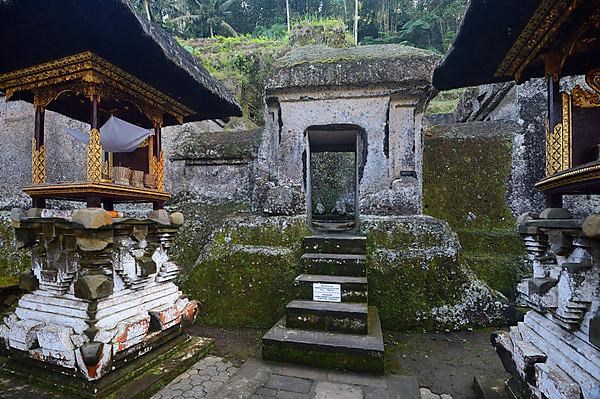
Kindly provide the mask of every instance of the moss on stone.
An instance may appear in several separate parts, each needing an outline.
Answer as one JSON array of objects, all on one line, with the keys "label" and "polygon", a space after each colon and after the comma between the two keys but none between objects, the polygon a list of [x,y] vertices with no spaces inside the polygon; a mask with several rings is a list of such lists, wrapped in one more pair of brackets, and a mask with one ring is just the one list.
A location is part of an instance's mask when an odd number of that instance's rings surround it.
[{"label": "moss on stone", "polygon": [[202,249],[208,241],[212,232],[222,225],[226,219],[245,212],[249,206],[248,204],[235,202],[231,203],[209,204],[199,202],[192,196],[185,193],[179,193],[172,199],[167,207],[169,212],[182,212],[184,215],[184,224],[179,230],[175,244],[172,250],[172,260],[185,272],[179,277],[184,281],[187,276],[187,271],[191,270],[195,264]]},{"label": "moss on stone", "polygon": [[211,160],[236,159],[253,159],[257,156],[261,132],[261,129],[253,129],[255,130],[230,132],[190,132],[190,134],[180,136],[176,147],[171,157],[174,160]]},{"label": "moss on stone", "polygon": [[0,212],[0,286],[12,285],[17,282],[19,273],[31,267],[31,256],[29,251],[25,250],[20,250],[15,247],[14,230],[10,225],[9,216],[9,212]]},{"label": "moss on stone", "polygon": [[512,139],[514,133],[519,127],[509,123],[497,122],[474,123],[433,127],[427,132],[424,149],[424,212],[428,214],[447,221],[457,233],[462,247],[462,253],[469,267],[492,288],[510,297],[514,297],[514,288],[522,274],[521,270],[524,251],[522,244],[515,230],[515,219],[508,206],[507,197],[512,161]]},{"label": "moss on stone", "polygon": [[294,49],[275,63],[267,85],[267,91],[271,90],[298,87],[343,86],[351,86],[358,87],[376,84],[393,84],[415,92],[429,89],[433,70],[439,57],[430,51],[399,45],[370,45],[353,47],[345,49],[338,49],[322,46],[308,46]]},{"label": "moss on stone", "polygon": [[203,307],[200,318],[203,322],[225,326],[238,326],[268,328],[283,314],[285,305],[295,297],[294,278],[301,273],[300,256],[300,245],[302,237],[308,233],[303,218],[282,218],[232,219],[222,228],[215,232],[200,259],[183,284],[183,290],[192,297],[202,301]]}]

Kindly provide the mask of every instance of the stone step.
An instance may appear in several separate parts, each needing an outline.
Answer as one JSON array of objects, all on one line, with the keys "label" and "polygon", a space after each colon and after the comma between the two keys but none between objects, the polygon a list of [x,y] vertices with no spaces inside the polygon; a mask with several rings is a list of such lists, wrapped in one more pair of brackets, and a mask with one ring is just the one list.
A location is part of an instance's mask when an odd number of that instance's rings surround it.
[{"label": "stone step", "polygon": [[375,307],[369,307],[368,312],[368,335],[341,334],[337,333],[296,329],[286,325],[284,317],[264,335],[262,341],[263,345],[262,350],[264,360],[278,361],[303,364],[316,367],[340,369],[371,373],[382,374],[384,370],[384,347],[379,317]]},{"label": "stone step", "polygon": [[301,256],[301,261],[305,268],[306,272],[311,274],[326,275],[351,276],[366,276],[366,255],[345,254],[313,253],[306,253]]},{"label": "stone step", "polygon": [[335,332],[353,334],[367,334],[368,326],[368,307],[366,303],[342,303],[322,302],[296,300],[289,302],[286,308],[286,326],[296,329],[313,330]]},{"label": "stone step", "polygon": [[366,250],[366,237],[350,235],[317,235],[313,236],[308,236],[303,239],[303,253],[350,254],[364,255]]},{"label": "stone step", "polygon": [[324,275],[302,274],[295,279],[295,285],[299,287],[298,294],[298,299],[305,300],[313,300],[313,283],[336,284],[340,285],[341,297],[341,302],[354,302],[367,303],[368,299],[368,286],[366,277],[356,277],[338,276]]}]

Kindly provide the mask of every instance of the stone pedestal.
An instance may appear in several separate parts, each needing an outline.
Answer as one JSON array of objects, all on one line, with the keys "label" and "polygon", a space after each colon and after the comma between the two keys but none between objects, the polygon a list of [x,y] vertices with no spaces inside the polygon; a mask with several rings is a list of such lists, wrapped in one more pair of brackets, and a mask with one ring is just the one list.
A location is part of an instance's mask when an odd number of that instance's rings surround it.
[{"label": "stone pedestal", "polygon": [[520,297],[532,308],[518,325],[510,328],[510,333],[497,333],[492,336],[492,341],[506,368],[531,396],[537,398],[578,398],[590,399],[600,397],[600,346],[598,325],[600,318],[600,215],[590,215],[584,220],[572,218],[566,209],[547,209],[539,215],[525,214],[519,218],[519,232],[523,239],[533,270],[533,276],[522,281],[517,288]]},{"label": "stone pedestal", "polygon": [[30,358],[66,374],[77,375],[91,381],[99,379],[117,367],[142,355],[159,343],[179,335],[183,322],[192,322],[198,311],[198,304],[184,297],[173,282],[178,272],[177,266],[169,260],[169,251],[181,221],[166,214],[151,214],[149,219],[114,219],[105,211],[99,208],[89,208],[70,212],[54,212],[46,210],[35,213],[30,217],[21,212],[13,212],[13,224],[18,247],[32,249],[32,270],[21,275],[20,286],[30,292],[21,297],[15,312],[5,317],[0,327],[0,344],[10,356]]}]

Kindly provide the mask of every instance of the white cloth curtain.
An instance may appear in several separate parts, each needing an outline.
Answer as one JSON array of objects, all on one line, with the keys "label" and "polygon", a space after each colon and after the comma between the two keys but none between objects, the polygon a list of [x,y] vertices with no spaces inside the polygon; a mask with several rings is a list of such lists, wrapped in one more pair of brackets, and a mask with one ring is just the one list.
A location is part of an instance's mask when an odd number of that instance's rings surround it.
[{"label": "white cloth curtain", "polygon": [[[155,134],[152,130],[142,128],[118,118],[112,115],[107,122],[100,128],[100,140],[103,150],[110,152],[132,152],[149,136]],[[66,133],[76,140],[85,144],[89,144],[89,133],[79,131],[75,129],[67,128]]]}]

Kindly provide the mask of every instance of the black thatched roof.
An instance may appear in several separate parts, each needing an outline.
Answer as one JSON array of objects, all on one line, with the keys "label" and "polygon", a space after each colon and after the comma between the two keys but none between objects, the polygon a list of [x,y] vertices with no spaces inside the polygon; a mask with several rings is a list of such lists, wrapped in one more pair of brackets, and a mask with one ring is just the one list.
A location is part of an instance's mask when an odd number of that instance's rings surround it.
[{"label": "black thatched roof", "polygon": [[[560,10],[562,6],[569,11],[564,14],[569,16],[561,21],[550,43],[537,54],[543,54],[547,48],[558,46],[594,12],[598,6],[598,0],[583,2],[571,15],[566,1],[558,0],[471,0],[454,43],[434,72],[432,85],[440,90],[513,80],[515,76],[508,74],[495,76],[500,65],[534,15],[542,15],[548,9],[555,7]],[[562,76],[585,74],[591,69],[600,65],[600,51],[596,48],[570,56],[562,69]],[[543,77],[545,73],[544,63],[537,56],[523,69],[520,81],[535,77]],[[595,30],[591,35],[598,35]]]},{"label": "black thatched roof", "polygon": [[202,67],[194,58],[160,27],[140,16],[134,9],[129,0],[0,0],[0,35],[2,42],[0,49],[0,74],[28,67],[86,51],[90,51],[182,103],[197,113],[185,121],[194,121],[241,116],[241,109],[231,94]]}]

